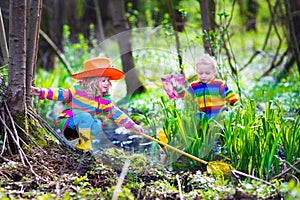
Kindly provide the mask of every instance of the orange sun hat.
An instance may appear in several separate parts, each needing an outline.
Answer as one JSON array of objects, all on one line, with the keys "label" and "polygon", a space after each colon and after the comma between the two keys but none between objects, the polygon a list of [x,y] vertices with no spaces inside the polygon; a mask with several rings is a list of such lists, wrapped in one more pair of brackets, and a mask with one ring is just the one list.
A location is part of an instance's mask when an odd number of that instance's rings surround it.
[{"label": "orange sun hat", "polygon": [[82,80],[86,77],[91,77],[100,76],[109,77],[109,80],[118,80],[123,78],[125,73],[118,69],[113,67],[110,59],[103,57],[96,57],[98,58],[93,58],[85,61],[84,64],[84,70],[81,72],[71,75],[71,77],[78,80]]}]

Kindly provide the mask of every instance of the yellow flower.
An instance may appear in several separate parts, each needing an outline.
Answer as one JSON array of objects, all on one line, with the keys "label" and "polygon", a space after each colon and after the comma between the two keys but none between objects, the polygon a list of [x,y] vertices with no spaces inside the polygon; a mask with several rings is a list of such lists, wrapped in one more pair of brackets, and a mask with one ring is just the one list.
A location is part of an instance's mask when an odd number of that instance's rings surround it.
[{"label": "yellow flower", "polygon": [[166,136],[165,132],[161,129],[160,129],[157,134],[157,138],[161,141],[167,144],[168,142],[168,138]]}]

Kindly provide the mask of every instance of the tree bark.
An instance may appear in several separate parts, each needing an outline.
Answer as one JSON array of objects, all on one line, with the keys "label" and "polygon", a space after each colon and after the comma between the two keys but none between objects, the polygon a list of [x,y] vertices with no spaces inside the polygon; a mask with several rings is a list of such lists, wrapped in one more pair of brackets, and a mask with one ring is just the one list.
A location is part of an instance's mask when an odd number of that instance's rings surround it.
[{"label": "tree bark", "polygon": [[289,46],[290,46],[292,50],[293,56],[295,59],[298,67],[298,71],[300,75],[300,55],[299,51],[300,37],[300,27],[299,29],[300,24],[299,19],[300,21],[300,14],[293,14],[295,13],[299,13],[300,9],[300,0],[295,1],[293,0],[287,0],[285,3],[288,22],[289,33],[290,37],[290,42]]},{"label": "tree bark", "polygon": [[246,31],[250,31],[251,30],[256,31],[256,19],[258,4],[256,1],[257,0],[248,0],[247,3],[247,11],[248,11],[246,15],[247,19],[246,27]]},{"label": "tree bark", "polygon": [[239,6],[239,14],[243,25],[244,23],[245,27],[246,32],[247,31],[252,31],[250,30],[256,31],[256,21],[257,13],[259,6],[259,5],[257,2],[257,0],[237,0],[237,2]]},{"label": "tree bark", "polygon": [[210,30],[211,30],[211,24],[209,14],[209,5],[207,0],[198,0],[200,4],[201,20],[202,24],[203,36],[203,40],[205,52],[211,55],[214,55],[214,51],[213,53],[210,42],[206,39],[208,35]]},{"label": "tree bark", "polygon": [[[1,22],[3,26],[0,31],[0,37],[2,37],[2,39],[5,39],[6,46],[8,46],[8,40],[7,40],[9,36],[8,37],[9,25],[9,14],[8,16],[9,10],[9,1],[2,1],[4,0],[0,1],[1,17]],[[7,52],[3,52],[2,53],[3,49],[0,51],[0,64],[6,64],[8,63],[8,47],[6,51]],[[4,46],[2,46],[0,47],[5,49],[6,47]],[[3,45],[2,43],[1,45]],[[7,55],[5,55],[6,53]]]},{"label": "tree bark", "polygon": [[[13,121],[9,121],[8,126],[9,126],[16,130],[15,124],[19,124],[20,128],[28,132],[28,124],[25,99],[26,99],[26,90],[25,86],[26,82],[26,46],[27,42],[26,33],[26,16],[27,10],[26,6],[26,1],[20,0],[11,0],[9,10],[10,10],[9,31],[9,52],[8,75],[8,93],[7,104],[9,107],[9,115],[12,116]],[[17,153],[19,147],[13,145],[16,143],[12,143],[11,148],[13,153]],[[23,141],[27,141],[24,137]]]},{"label": "tree bark", "polygon": [[26,95],[27,103],[31,104],[31,100],[30,91],[30,87],[33,83],[33,79],[36,67],[36,63],[38,50],[39,32],[41,18],[42,8],[42,0],[34,0],[30,1],[27,2],[29,2],[28,9],[28,26],[27,39],[26,56],[27,54],[26,63]]},{"label": "tree bark", "polygon": [[104,32],[102,19],[101,14],[100,3],[99,5],[98,0],[94,0],[95,8],[97,23],[98,23],[99,37],[100,43],[105,40],[105,34]]},{"label": "tree bark", "polygon": [[134,66],[134,60],[132,54],[131,36],[131,32],[128,21],[127,20],[125,16],[125,4],[123,0],[113,0],[111,1],[112,5],[111,7],[112,11],[112,17],[113,25],[115,32],[115,34],[119,34],[117,38],[120,52],[123,69],[125,73],[125,79],[127,87],[127,96],[129,96],[137,93],[141,93],[145,91],[145,89],[138,77],[138,74],[136,69]]},{"label": "tree bark", "polygon": [[179,64],[180,73],[183,74],[184,72],[183,73],[182,57],[180,43],[178,34],[178,30],[176,22],[176,18],[174,9],[173,5],[172,0],[168,0],[168,5],[169,11],[171,18],[171,20],[174,31],[175,38],[176,44],[177,55]]},{"label": "tree bark", "polygon": [[14,97],[8,99],[11,111],[13,115],[20,114],[24,117],[25,115],[25,93],[26,59],[26,8],[25,1],[21,0],[10,0],[10,10],[9,33],[9,54],[8,77],[8,92],[10,97]]}]

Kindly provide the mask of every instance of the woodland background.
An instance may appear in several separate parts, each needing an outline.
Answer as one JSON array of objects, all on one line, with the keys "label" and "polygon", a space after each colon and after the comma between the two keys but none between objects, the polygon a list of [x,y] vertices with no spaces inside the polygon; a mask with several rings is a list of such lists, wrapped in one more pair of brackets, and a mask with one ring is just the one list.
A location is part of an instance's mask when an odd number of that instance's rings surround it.
[{"label": "woodland background", "polygon": [[[33,166],[27,158],[32,146],[45,146],[50,142],[41,135],[48,134],[37,125],[37,121],[47,118],[48,109],[55,109],[53,104],[41,105],[38,115],[34,109],[32,97],[28,94],[31,84],[43,87],[68,86],[73,83],[67,76],[81,69],[83,61],[89,57],[103,55],[112,58],[115,64],[127,74],[124,84],[125,86],[115,85],[117,99],[128,102],[138,94],[146,94],[142,102],[136,102],[134,109],[144,113],[145,104],[149,104],[147,98],[160,98],[161,93],[160,76],[172,73],[185,73],[189,81],[194,78],[193,66],[199,56],[205,52],[215,56],[219,65],[219,76],[229,82],[242,99],[254,99],[258,104],[253,108],[263,112],[274,106],[271,101],[277,101],[281,111],[285,111],[282,118],[295,120],[295,142],[299,141],[299,84],[300,62],[299,44],[300,36],[300,0],[221,0],[208,1],[202,0],[169,0],[161,1],[139,0],[132,1],[112,0],[70,0],[66,1],[52,0],[1,0],[0,5],[0,23],[1,102],[0,131],[1,161],[10,162],[16,154],[22,166]],[[289,149],[296,152],[291,157],[292,166],[297,166],[299,159],[299,149]],[[260,178],[265,178],[269,176],[267,171],[272,168],[263,169],[264,165],[260,163]],[[51,119],[42,126],[48,132],[52,130],[46,126],[51,125]],[[284,125],[276,121],[278,129],[282,130]],[[251,170],[248,164],[245,169]],[[149,96],[154,90],[154,96]],[[31,168],[34,175],[35,170]]]}]

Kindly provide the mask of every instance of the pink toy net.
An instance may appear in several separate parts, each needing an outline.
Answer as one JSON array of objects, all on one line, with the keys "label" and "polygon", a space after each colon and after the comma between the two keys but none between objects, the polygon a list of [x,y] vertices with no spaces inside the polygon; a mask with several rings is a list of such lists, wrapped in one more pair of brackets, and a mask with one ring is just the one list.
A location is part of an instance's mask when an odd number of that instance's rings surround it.
[{"label": "pink toy net", "polygon": [[184,87],[185,79],[185,75],[183,74],[169,74],[171,75],[166,75],[162,77],[161,78],[164,90],[167,94],[168,96],[171,100],[175,99],[179,99],[180,97],[178,93],[176,91],[180,86]]}]

